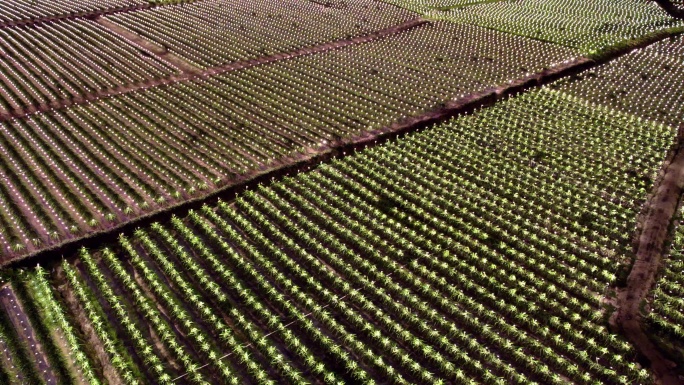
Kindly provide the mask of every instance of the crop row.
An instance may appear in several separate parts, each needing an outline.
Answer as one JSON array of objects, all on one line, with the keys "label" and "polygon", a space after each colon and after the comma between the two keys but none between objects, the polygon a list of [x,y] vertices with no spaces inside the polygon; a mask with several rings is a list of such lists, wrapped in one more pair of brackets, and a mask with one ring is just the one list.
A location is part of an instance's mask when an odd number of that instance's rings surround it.
[{"label": "crop row", "polygon": [[8,28],[0,30],[0,75],[4,81],[0,85],[0,115],[5,115],[10,112],[30,111],[31,106],[57,106],[55,102],[65,99],[81,98],[101,90],[110,90],[151,79],[166,77],[179,71],[170,64],[162,61],[149,54],[144,56],[144,48],[134,47],[123,38],[109,31],[94,21],[86,20],[76,20],[42,25],[34,27]]},{"label": "crop row", "polygon": [[381,2],[369,0],[346,0],[343,7],[325,7],[316,2],[295,0],[247,2],[238,0],[207,0],[194,3],[112,15],[108,19],[162,46],[201,67],[210,67],[294,50],[307,46],[317,45],[364,34],[396,25],[415,17],[412,13]]},{"label": "crop row", "polygon": [[681,36],[661,41],[626,55],[598,68],[585,71],[577,76],[564,79],[556,83],[553,87],[568,93],[573,94],[586,100],[644,118],[677,127],[684,119],[684,40]]},{"label": "crop row", "polygon": [[477,25],[514,34],[552,42],[566,46],[577,48],[586,53],[593,53],[626,40],[638,38],[651,32],[670,27],[684,26],[683,22],[671,18],[653,2],[647,2],[636,0],[602,0],[589,2],[581,0],[523,0],[515,1],[489,2],[446,11],[429,11],[428,15],[435,18]]},{"label": "crop row", "polygon": [[[445,101],[514,79],[571,57],[571,50],[472,27],[435,23],[370,43],[226,73],[209,79],[151,88],[74,107],[37,114],[0,124],[0,223],[5,230],[0,236],[2,254],[19,254],[122,221],[229,183],[242,174],[272,165],[289,155],[334,144],[343,137],[383,127],[405,117],[439,106]],[[390,50],[393,54],[392,60],[385,59]]]},{"label": "crop row", "polygon": [[504,0],[382,0],[385,2],[393,4],[420,13],[428,13],[431,11],[436,10],[445,11],[453,9],[460,9],[464,7],[485,3],[500,1],[506,1]]},{"label": "crop row", "polygon": [[142,5],[147,4],[151,1],[145,0],[52,0],[48,1],[38,0],[5,0],[0,5],[0,23],[40,19],[40,18],[55,17],[109,10],[135,5]]},{"label": "crop row", "polygon": [[[602,298],[628,260],[633,222],[672,137],[674,129],[591,104],[549,88],[522,95],[432,128],[248,192],[230,204],[224,202],[138,230],[97,251],[82,250],[50,274],[21,272],[17,276],[36,276],[35,291],[46,294],[49,285],[70,300],[74,330],[93,330],[107,355],[75,362],[86,376],[87,368],[113,363],[119,376],[129,383],[212,383],[373,383],[382,378],[389,383],[434,383],[543,384],[650,383],[649,373],[638,366],[632,345],[607,330]],[[634,167],[649,178],[634,178]],[[50,318],[63,325],[62,317]]]},{"label": "crop row", "polygon": [[[6,384],[41,383],[40,378],[34,365],[35,361],[29,352],[28,347],[21,343],[16,330],[10,322],[4,309],[0,309],[0,347],[2,350],[0,360],[0,380]],[[3,287],[0,291],[2,296],[8,297],[7,289]],[[13,304],[6,298],[1,298],[9,304]],[[7,284],[4,278],[2,284]]]}]

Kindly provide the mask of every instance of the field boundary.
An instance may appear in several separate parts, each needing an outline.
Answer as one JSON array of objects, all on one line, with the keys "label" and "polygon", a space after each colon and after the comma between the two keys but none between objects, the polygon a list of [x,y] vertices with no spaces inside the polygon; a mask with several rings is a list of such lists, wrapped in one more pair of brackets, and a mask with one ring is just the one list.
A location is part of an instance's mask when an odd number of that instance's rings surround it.
[{"label": "field boundary", "polygon": [[[164,86],[187,81],[205,79],[225,73],[270,63],[319,53],[374,41],[382,38],[418,27],[432,22],[420,16],[390,27],[350,38],[345,38],[322,44],[300,48],[296,50],[269,55],[247,60],[238,61],[220,66],[207,68],[201,71],[187,71],[157,79],[153,79],[108,89],[100,89],[94,92],[69,98],[54,100],[49,103],[29,106],[27,110],[15,110],[0,115],[0,122],[27,117],[38,113],[42,113],[54,110],[59,110],[74,106],[90,103],[95,101],[154,87]],[[125,36],[112,29],[109,30],[125,38]]]},{"label": "field boundary", "polygon": [[681,383],[675,370],[676,364],[667,358],[645,330],[641,310],[641,305],[653,286],[664,255],[668,239],[672,232],[676,214],[681,202],[684,191],[684,123],[679,129],[674,148],[664,162],[660,178],[653,187],[653,192],[642,208],[638,223],[639,228],[635,237],[635,259],[627,279],[626,286],[618,291],[617,302],[617,309],[613,315],[613,319],[620,332],[635,346],[641,355],[649,361],[651,370],[662,385],[676,385]]},{"label": "field boundary", "polygon": [[[74,238],[28,254],[20,255],[0,263],[0,268],[11,266],[28,266],[39,260],[44,264],[60,261],[61,257],[75,252],[82,247],[92,248],[107,241],[115,241],[118,233],[129,232],[152,223],[168,220],[177,213],[184,213],[191,209],[198,209],[205,204],[209,204],[220,199],[228,200],[233,199],[240,193],[276,178],[310,170],[312,166],[332,159],[349,155],[356,151],[378,145],[408,133],[420,131],[436,123],[442,122],[452,117],[484,107],[493,105],[496,101],[538,86],[548,84],[563,77],[573,75],[594,67],[673,35],[659,33],[643,38],[631,44],[626,44],[611,50],[611,55],[602,55],[594,57],[580,57],[502,85],[483,90],[446,103],[439,108],[433,109],[422,114],[405,118],[383,128],[365,132],[355,137],[343,139],[318,148],[303,149],[299,154],[282,158],[274,165],[263,167],[239,176],[207,194],[172,205],[102,230],[92,232],[78,238]],[[413,22],[429,23],[428,19],[416,18]]]}]

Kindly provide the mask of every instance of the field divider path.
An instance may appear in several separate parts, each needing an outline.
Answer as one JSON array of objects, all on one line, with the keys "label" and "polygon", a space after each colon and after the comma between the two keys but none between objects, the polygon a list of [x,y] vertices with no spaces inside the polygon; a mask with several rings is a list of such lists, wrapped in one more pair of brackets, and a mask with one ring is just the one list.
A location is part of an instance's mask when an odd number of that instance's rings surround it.
[{"label": "field divider path", "polygon": [[438,108],[430,110],[420,115],[407,117],[382,128],[363,132],[355,136],[343,138],[318,147],[306,148],[297,153],[284,157],[273,163],[256,168],[226,181],[214,190],[203,195],[174,204],[101,230],[91,232],[79,238],[74,238],[27,254],[10,256],[6,259],[0,261],[0,269],[11,265],[30,266],[37,261],[44,265],[61,260],[61,257],[75,253],[82,247],[96,248],[98,244],[117,241],[117,235],[159,222],[170,220],[175,213],[184,212],[193,209],[198,210],[205,204],[222,200],[230,200],[239,194],[274,179],[307,171],[319,164],[333,159],[350,155],[357,151],[384,143],[407,133],[419,131],[458,115],[492,105],[497,101],[528,89],[552,82],[562,77],[578,73],[597,64],[591,58],[581,57],[574,60],[565,62],[548,69],[507,83],[503,85],[488,88],[445,103]]},{"label": "field divider path", "polygon": [[635,260],[627,280],[626,287],[618,291],[617,302],[617,309],[613,315],[615,324],[624,335],[650,363],[651,369],[662,385],[679,385],[681,381],[675,371],[676,364],[666,358],[644,330],[640,306],[652,288],[662,260],[669,235],[684,193],[684,123],[679,128],[675,145],[671,156],[666,159],[659,179],[655,185],[650,199],[644,204],[639,221],[640,229],[635,238]]},{"label": "field divider path", "polygon": [[[230,63],[220,66],[207,68],[202,70],[174,55],[165,58],[165,54],[160,54],[158,46],[155,53],[161,60],[169,61],[178,66],[181,60],[185,64],[180,66],[185,67],[186,71],[163,78],[153,79],[107,89],[102,89],[89,93],[66,99],[55,100],[48,104],[30,106],[26,109],[16,110],[0,115],[0,122],[55,110],[59,110],[78,105],[88,104],[95,101],[154,87],[170,85],[180,82],[190,81],[200,79],[205,79],[225,73],[249,68],[274,62],[315,54],[346,47],[370,42],[430,23],[429,20],[418,17],[396,25],[355,37],[338,40],[318,45],[300,48],[296,50]],[[110,30],[137,44],[142,43],[142,38],[132,40],[130,34],[121,35],[120,28]],[[110,28],[112,23],[99,21],[101,25]],[[177,59],[175,63],[171,60],[175,57]],[[141,46],[146,48],[150,43]]]},{"label": "field divider path", "polygon": [[[115,243],[119,233],[131,233],[138,228],[169,220],[178,213],[182,214],[192,209],[199,210],[203,205],[217,202],[220,198],[224,201],[234,199],[238,194],[274,179],[307,171],[319,164],[333,159],[351,155],[356,151],[382,144],[407,133],[420,131],[438,123],[443,122],[453,117],[492,105],[497,101],[526,90],[547,84],[566,76],[570,76],[602,64],[658,41],[673,36],[668,33],[656,33],[639,40],[637,44],[624,45],[610,51],[610,55],[603,54],[594,58],[582,57],[553,65],[548,69],[446,102],[441,106],[419,115],[404,118],[388,126],[342,139],[314,148],[307,148],[298,153],[284,157],[275,163],[251,170],[225,182],[209,193],[168,206],[107,228],[89,233],[79,238],[73,238],[43,249],[20,255],[14,255],[0,261],[0,268],[11,266],[30,266],[37,261],[45,265],[54,262],[59,263],[62,256],[74,254],[82,247],[95,248],[100,244],[110,242]],[[415,19],[410,22],[404,23],[405,27],[421,25],[427,21]],[[388,34],[398,31],[396,26],[382,31]]]}]

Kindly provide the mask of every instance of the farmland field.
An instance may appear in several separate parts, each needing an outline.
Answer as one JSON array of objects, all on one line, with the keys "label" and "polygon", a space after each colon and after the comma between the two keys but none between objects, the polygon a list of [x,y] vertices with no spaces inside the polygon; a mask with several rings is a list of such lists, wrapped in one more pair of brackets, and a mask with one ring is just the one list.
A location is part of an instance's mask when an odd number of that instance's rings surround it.
[{"label": "farmland field", "polygon": [[11,0],[0,5],[0,384],[676,384],[684,382],[683,231],[679,207],[684,189],[684,24],[650,1],[290,0],[281,1]]},{"label": "farmland field", "polygon": [[[222,73],[212,77],[181,81],[31,114],[0,123],[0,156],[3,160],[0,170],[5,176],[0,185],[0,214],[5,223],[13,223],[1,239],[3,254],[13,256],[86,234],[208,192],[231,183],[242,175],[275,165],[284,158],[321,148],[344,138],[384,127],[401,118],[423,112],[452,99],[509,81],[575,57],[574,51],[512,36],[502,35],[481,28],[437,22],[361,45]],[[386,51],[394,52],[393,60],[388,62],[382,58]],[[426,79],[444,77],[421,88]],[[131,77],[135,72],[130,69],[121,73]],[[528,52],[523,59],[515,53]],[[154,68],[150,64],[133,68]]]}]

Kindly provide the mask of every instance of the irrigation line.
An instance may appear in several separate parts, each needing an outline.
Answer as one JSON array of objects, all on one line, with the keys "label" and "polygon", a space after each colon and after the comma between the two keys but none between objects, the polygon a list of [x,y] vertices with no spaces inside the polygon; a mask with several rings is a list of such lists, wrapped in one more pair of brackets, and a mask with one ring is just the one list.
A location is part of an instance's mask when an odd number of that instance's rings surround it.
[{"label": "irrigation line", "polygon": [[[312,311],[296,319],[291,321],[287,324],[262,336],[262,338],[266,338],[276,333],[286,329],[293,324],[298,321],[300,321],[314,313]],[[192,372],[187,372],[171,380],[171,384],[189,375]],[[220,361],[234,354],[234,350],[218,358],[217,361]],[[210,365],[211,364],[207,363],[195,369],[195,372],[200,370]],[[252,342],[241,345],[241,347],[249,347],[254,346]],[[320,311],[330,306],[330,303],[320,308]],[[347,294],[337,299],[340,300],[345,298],[350,294]]]},{"label": "irrigation line", "polygon": [[[262,336],[262,338],[266,338],[276,333],[286,329],[293,324],[304,319],[313,314],[313,311],[293,320],[277,329],[270,332]],[[171,380],[171,384],[189,375],[192,372],[187,372]],[[217,360],[220,361],[234,354],[234,350],[218,358]],[[194,371],[198,371],[210,365],[209,363],[205,363]],[[337,299],[337,301],[343,300],[351,294],[345,294]],[[250,347],[254,344],[252,342],[241,345],[241,347]],[[331,306],[331,304],[327,304],[319,310],[322,310]],[[391,273],[386,276],[390,277],[394,274]],[[402,268],[406,268],[400,264]],[[359,289],[354,291],[360,291]]]}]

